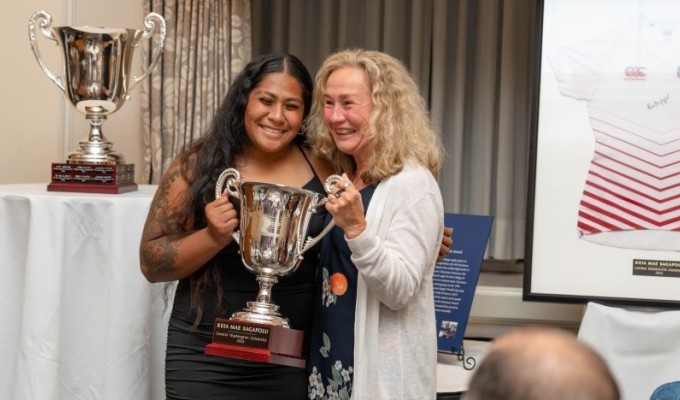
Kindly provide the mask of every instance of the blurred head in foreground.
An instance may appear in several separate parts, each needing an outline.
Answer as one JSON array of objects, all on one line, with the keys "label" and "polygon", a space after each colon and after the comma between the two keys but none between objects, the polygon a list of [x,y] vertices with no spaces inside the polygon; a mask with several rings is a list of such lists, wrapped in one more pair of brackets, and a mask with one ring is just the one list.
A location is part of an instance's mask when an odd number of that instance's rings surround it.
[{"label": "blurred head in foreground", "polygon": [[502,335],[494,340],[471,379],[468,390],[462,397],[463,400],[534,400],[538,399],[565,400],[620,400],[620,395],[617,384],[606,363],[599,354],[586,344],[577,340],[573,334],[562,330],[546,328],[520,328]]}]

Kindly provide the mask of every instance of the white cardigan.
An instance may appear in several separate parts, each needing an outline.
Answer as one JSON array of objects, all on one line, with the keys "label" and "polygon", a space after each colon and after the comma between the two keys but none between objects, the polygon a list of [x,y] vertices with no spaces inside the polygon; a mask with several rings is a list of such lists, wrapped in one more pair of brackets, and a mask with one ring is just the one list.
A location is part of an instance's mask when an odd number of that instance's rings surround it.
[{"label": "white cardigan", "polygon": [[355,325],[354,370],[352,398],[357,400],[376,399],[436,399],[436,370],[437,348],[432,276],[443,233],[443,202],[438,184],[427,168],[411,163],[400,173],[383,181],[377,186],[366,213],[368,227],[360,236],[346,241],[352,253],[351,258],[359,273],[358,278]]}]

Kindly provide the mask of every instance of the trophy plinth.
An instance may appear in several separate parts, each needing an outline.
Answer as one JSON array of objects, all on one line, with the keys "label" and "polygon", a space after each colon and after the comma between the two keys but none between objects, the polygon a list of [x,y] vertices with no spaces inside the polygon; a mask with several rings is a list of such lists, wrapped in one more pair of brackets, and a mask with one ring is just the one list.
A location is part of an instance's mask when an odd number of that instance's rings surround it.
[{"label": "trophy plinth", "polygon": [[112,143],[107,141],[92,140],[79,142],[80,150],[69,155],[65,163],[52,163],[51,180],[47,187],[47,191],[80,192],[114,194],[118,194],[137,190],[138,186],[135,182],[135,164],[126,164],[123,155],[112,150]]},{"label": "trophy plinth", "polygon": [[212,341],[205,349],[205,353],[211,355],[284,365],[301,368],[305,368],[306,360],[301,356],[304,336],[304,332],[299,330],[284,327],[265,324],[258,324],[242,321],[234,318],[228,319],[216,318]]},{"label": "trophy plinth", "polygon": [[47,186],[47,191],[78,192],[116,194],[128,192],[137,190],[138,186],[134,181],[134,164],[76,163],[67,162],[65,163],[52,163],[51,183]]},{"label": "trophy plinth", "polygon": [[[47,190],[102,193],[121,193],[136,190],[137,186],[134,182],[134,164],[126,164],[122,155],[112,150],[112,143],[104,139],[101,127],[107,116],[119,110],[128,98],[130,91],[151,72],[160,59],[166,36],[165,19],[158,13],[148,13],[144,19],[145,30],[86,26],[76,27],[64,26],[51,28],[52,17],[45,11],[38,11],[29,19],[29,37],[32,50],[39,65],[48,78],[59,87],[78,112],[83,113],[91,127],[86,141],[80,141],[80,149],[70,154],[65,163],[53,163],[52,168],[52,180]],[[36,37],[38,32],[61,47],[64,63],[63,74],[59,76],[52,73],[43,62]],[[139,77],[131,75],[133,54],[136,48],[141,47],[142,42],[157,35],[157,45],[148,65]]]},{"label": "trophy plinth", "polygon": [[[241,205],[239,227],[233,234],[233,238],[239,245],[239,250],[245,267],[255,274],[259,285],[259,291],[256,300],[248,302],[246,309],[233,313],[230,319],[216,319],[213,340],[205,349],[206,354],[280,364],[304,368],[305,362],[301,355],[304,332],[290,328],[288,320],[278,312],[278,306],[271,302],[272,287],[278,282],[278,277],[294,273],[303,258],[302,254],[314,246],[335,225],[333,220],[314,238],[306,236],[310,222],[317,208],[325,204],[327,200],[316,193],[293,187],[256,182],[241,182],[239,171],[229,167],[218,178],[215,195],[218,199],[226,189],[230,196],[239,199]],[[326,180],[325,189],[329,192],[341,178],[335,174]]]}]

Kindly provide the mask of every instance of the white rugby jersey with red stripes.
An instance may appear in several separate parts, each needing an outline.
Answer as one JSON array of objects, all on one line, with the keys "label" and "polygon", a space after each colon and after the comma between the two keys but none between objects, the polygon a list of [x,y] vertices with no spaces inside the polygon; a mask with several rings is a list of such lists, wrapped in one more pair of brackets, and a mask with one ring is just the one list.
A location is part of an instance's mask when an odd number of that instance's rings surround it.
[{"label": "white rugby jersey with red stripes", "polygon": [[680,251],[680,26],[676,23],[670,24],[651,21],[641,17],[631,20],[623,26],[596,37],[591,40],[561,49],[549,57],[562,95],[586,102],[595,145],[578,212],[577,231],[582,239],[609,246],[636,249],[665,250]]}]

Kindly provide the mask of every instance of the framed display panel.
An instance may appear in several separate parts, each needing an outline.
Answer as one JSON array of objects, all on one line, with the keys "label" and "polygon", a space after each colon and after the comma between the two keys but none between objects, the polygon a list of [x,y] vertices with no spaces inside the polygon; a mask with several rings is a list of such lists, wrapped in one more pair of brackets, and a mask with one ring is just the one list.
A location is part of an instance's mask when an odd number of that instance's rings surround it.
[{"label": "framed display panel", "polygon": [[536,43],[539,49],[534,124],[532,132],[525,263],[524,300],[575,302],[599,301],[625,305],[680,306],[680,2],[673,0],[544,0],[538,12],[542,33]]}]

